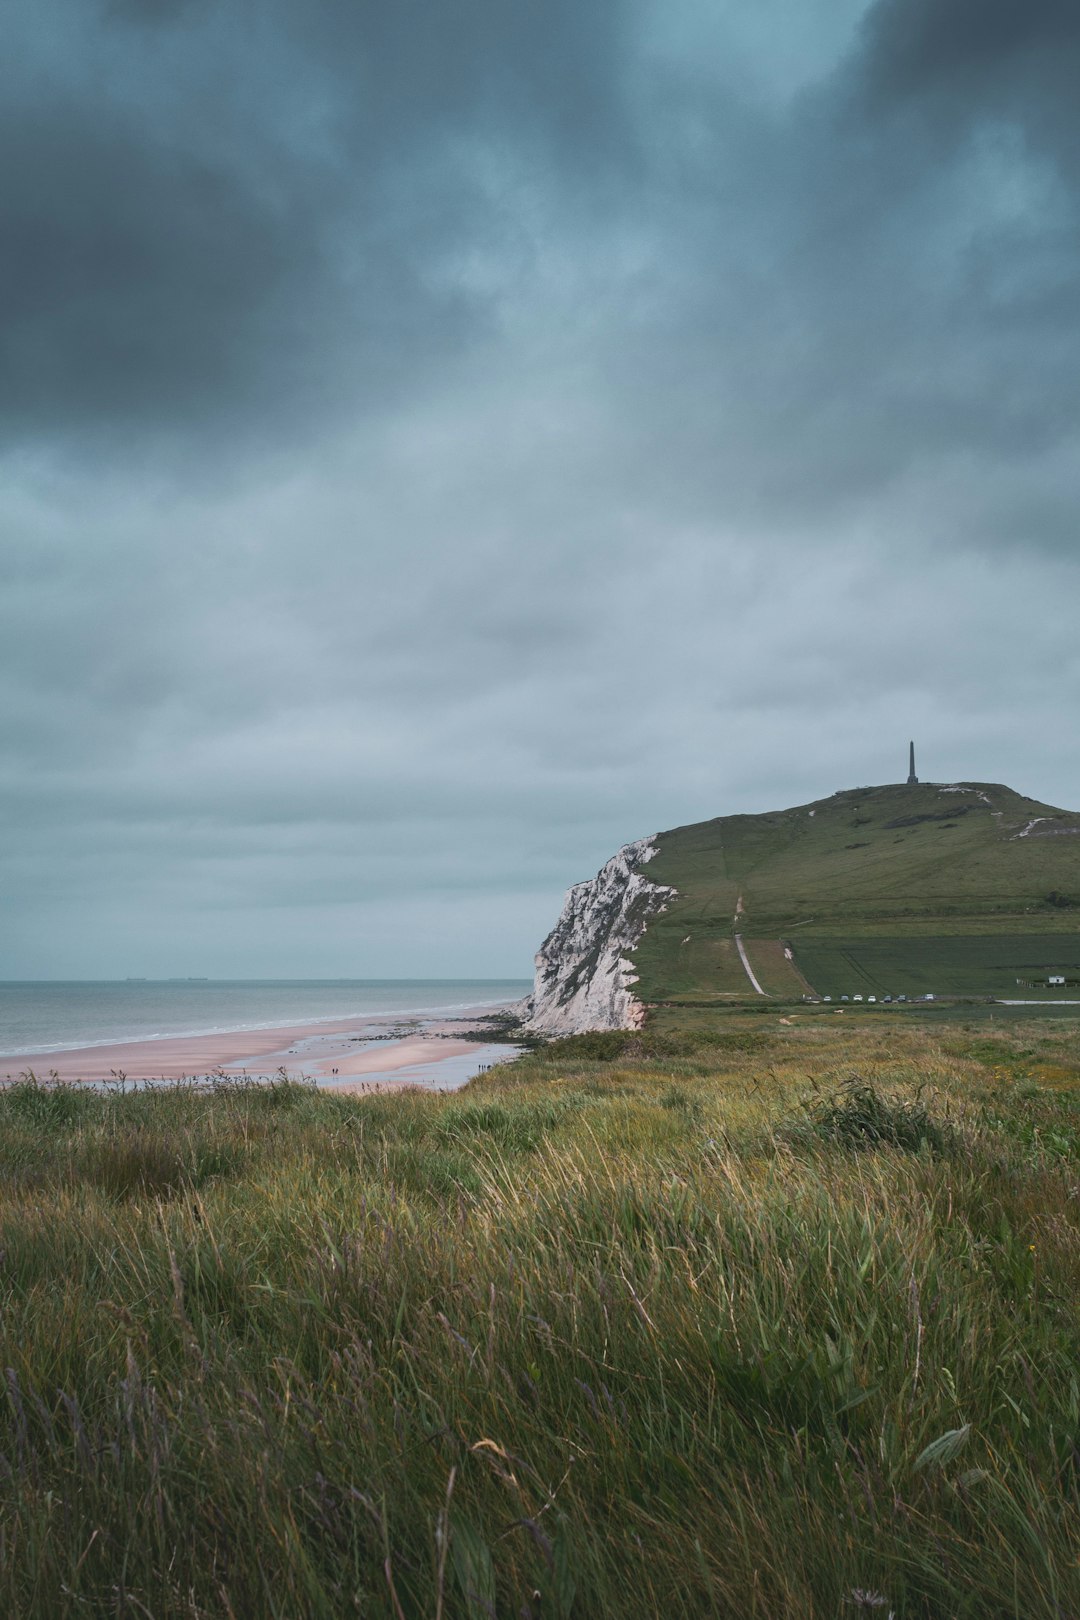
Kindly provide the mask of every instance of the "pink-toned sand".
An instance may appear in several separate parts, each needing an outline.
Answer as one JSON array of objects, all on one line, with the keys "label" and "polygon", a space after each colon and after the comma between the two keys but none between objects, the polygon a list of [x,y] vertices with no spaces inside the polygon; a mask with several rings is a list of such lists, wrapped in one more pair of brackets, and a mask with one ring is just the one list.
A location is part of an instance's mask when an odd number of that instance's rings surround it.
[{"label": "pink-toned sand", "polygon": [[[420,1035],[395,1041],[387,1041],[363,1050],[354,1050],[332,1058],[320,1056],[317,1070],[306,1069],[325,1077],[331,1074],[359,1077],[376,1072],[409,1068],[419,1065],[427,1065],[482,1049],[482,1043],[445,1038],[435,1039]],[[353,1089],[347,1085],[334,1088],[347,1091]]]},{"label": "pink-toned sand", "polygon": [[66,1082],[105,1081],[123,1074],[128,1080],[167,1079],[209,1075],[218,1071],[269,1079],[284,1068],[288,1073],[323,1079],[405,1069],[479,1051],[483,1043],[452,1038],[455,1025],[436,1020],[423,1020],[423,1029],[399,1039],[382,1039],[369,1046],[373,1031],[386,1028],[387,1019],[370,1017],[279,1028],[119,1043],[60,1052],[32,1053],[0,1058],[0,1082],[17,1079],[29,1070],[43,1080],[51,1074]]},{"label": "pink-toned sand", "polygon": [[432,1065],[444,1060],[483,1050],[480,1043],[449,1039],[432,1040],[421,1036],[393,1042],[380,1042],[379,1046],[356,1052],[331,1064],[326,1063],[318,1070],[320,1077],[330,1077],[332,1068],[337,1075],[351,1077],[342,1083],[334,1079],[333,1090],[345,1094],[356,1094],[373,1090],[406,1089],[418,1085],[415,1077],[396,1080],[383,1078],[374,1083],[363,1080],[365,1075]]}]

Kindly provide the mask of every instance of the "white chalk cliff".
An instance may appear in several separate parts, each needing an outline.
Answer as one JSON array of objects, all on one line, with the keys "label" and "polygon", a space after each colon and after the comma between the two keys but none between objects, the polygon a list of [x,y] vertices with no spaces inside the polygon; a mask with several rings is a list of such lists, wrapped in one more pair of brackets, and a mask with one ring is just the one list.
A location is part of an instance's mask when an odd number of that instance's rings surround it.
[{"label": "white chalk cliff", "polygon": [[564,1035],[594,1030],[633,1028],[640,1024],[644,1010],[630,989],[637,979],[633,964],[624,954],[638,944],[651,917],[665,908],[677,891],[650,881],[638,869],[656,854],[655,835],[626,845],[603,866],[595,878],[570,888],[560,918],[536,955],[535,991],[527,1008],[527,1027],[541,1034]]}]

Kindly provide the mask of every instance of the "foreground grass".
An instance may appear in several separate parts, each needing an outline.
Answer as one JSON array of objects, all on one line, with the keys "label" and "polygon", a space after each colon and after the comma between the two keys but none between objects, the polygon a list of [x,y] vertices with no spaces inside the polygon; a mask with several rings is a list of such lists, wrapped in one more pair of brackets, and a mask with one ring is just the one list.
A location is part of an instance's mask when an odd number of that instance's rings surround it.
[{"label": "foreground grass", "polygon": [[1080,1045],[1073,1025],[990,1036],[982,1029],[746,1021],[715,1035],[562,1042],[453,1096],[346,1099],[295,1088],[101,1097],[24,1086],[0,1095],[0,1335],[6,1387],[0,1436],[0,1612],[20,1616],[534,1616],[1048,1616],[1080,1615],[1080,1378],[1076,1306],[1080,1264]]}]

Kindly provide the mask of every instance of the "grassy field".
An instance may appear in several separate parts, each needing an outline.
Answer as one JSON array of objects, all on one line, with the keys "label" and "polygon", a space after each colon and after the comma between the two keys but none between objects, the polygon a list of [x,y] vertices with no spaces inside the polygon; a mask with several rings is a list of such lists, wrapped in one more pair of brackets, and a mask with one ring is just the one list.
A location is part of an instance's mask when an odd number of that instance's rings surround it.
[{"label": "grassy field", "polygon": [[[649,999],[675,993],[708,1000],[741,1000],[754,994],[737,951],[731,927],[725,933],[702,930],[678,938],[664,929],[664,941],[667,973],[661,982],[651,975],[648,980]],[[653,929],[667,922],[665,914],[651,921],[645,941]],[[644,940],[635,955],[640,972]]]},{"label": "grassy field", "polygon": [[6,1404],[0,1434],[0,1609],[7,1617],[233,1617],[699,1617],[1054,1617],[1080,1615],[1080,1375],[1076,1313],[1080,1263],[1080,1039],[1077,1022],[993,1027],[892,1017],[780,1017],[729,1016],[694,1035],[594,1036],[557,1043],[453,1096],[334,1097],[295,1086],[106,1097],[23,1086],[0,1094],[0,1333]]},{"label": "grassy field", "polygon": [[[967,784],[956,790],[920,784],[856,789],[780,813],[723,817],[660,834],[647,876],[680,892],[667,910],[652,920],[634,955],[644,1000],[747,994],[729,947],[736,920],[752,954],[811,935],[818,949],[831,939],[843,951],[853,939],[880,939],[899,948],[910,938],[916,978],[926,940],[992,938],[997,935],[1064,936],[1064,950],[1075,953],[1080,925],[1080,817],[1036,802],[995,784]],[[816,984],[805,951],[796,959]],[[972,950],[971,965],[980,969],[984,960]],[[800,993],[790,984],[776,994]]]},{"label": "grassy field", "polygon": [[819,993],[837,995],[841,993],[983,995],[1018,997],[1079,996],[1080,989],[1031,989],[1018,985],[1017,979],[1043,978],[1053,972],[1080,979],[1080,935],[1000,934],[996,936],[899,938],[868,937],[812,939],[799,935],[794,949],[797,965]]},{"label": "grassy field", "polygon": [[798,999],[811,988],[795,961],[789,958],[784,944],[778,940],[748,939],[743,942],[752,969],[766,995],[784,999]]}]

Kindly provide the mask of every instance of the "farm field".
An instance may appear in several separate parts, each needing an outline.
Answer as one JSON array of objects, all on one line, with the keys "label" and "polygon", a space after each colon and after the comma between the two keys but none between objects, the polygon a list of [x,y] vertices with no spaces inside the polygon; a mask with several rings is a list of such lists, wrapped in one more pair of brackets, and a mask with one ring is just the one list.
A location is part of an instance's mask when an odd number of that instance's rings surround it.
[{"label": "farm field", "polygon": [[1080,1041],[1078,1020],[993,1026],[813,1008],[792,1017],[766,1001],[756,1016],[729,1011],[692,1035],[655,1028],[559,1040],[457,1093],[345,1098],[290,1084],[106,1095],[25,1085],[0,1092],[0,1355],[5,1371],[0,1476],[0,1612],[14,1620],[333,1620],[348,1613],[381,1620],[655,1620],[834,1620],[866,1612],[908,1620],[1051,1620],[1080,1613],[1076,1279],[1080,1272]]},{"label": "farm field", "polygon": [[817,939],[802,937],[793,941],[797,966],[819,994],[927,994],[1051,998],[1071,995],[1080,998],[1080,989],[1032,989],[1017,985],[1018,978],[1044,977],[1053,972],[1080,979],[1080,932],[1073,934],[1004,934],[963,937],[860,937]]}]

